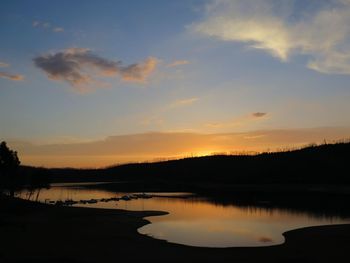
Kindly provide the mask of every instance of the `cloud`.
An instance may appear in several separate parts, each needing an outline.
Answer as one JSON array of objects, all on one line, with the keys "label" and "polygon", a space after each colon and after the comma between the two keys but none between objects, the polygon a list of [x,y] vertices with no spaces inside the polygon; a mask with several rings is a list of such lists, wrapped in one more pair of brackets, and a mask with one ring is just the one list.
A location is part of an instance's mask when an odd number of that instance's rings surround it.
[{"label": "cloud", "polygon": [[267,113],[261,112],[256,112],[251,114],[253,115],[251,116],[258,118],[263,117],[267,115]]},{"label": "cloud", "polygon": [[178,100],[176,100],[172,105],[172,107],[180,106],[191,105],[199,100],[199,98],[197,97],[191,97],[193,98],[189,98]]},{"label": "cloud", "polygon": [[297,6],[293,0],[280,1],[264,0],[257,1],[253,0],[216,0],[209,5],[204,20],[189,26],[193,30],[204,35],[225,41],[240,42],[244,43],[251,48],[264,50],[282,61],[287,61],[293,55],[304,55],[308,57],[307,67],[322,73],[335,74],[350,74],[350,26],[350,0],[333,0],[326,3],[319,1],[317,6],[307,1],[300,1],[303,5],[304,12],[297,11]]},{"label": "cloud", "polygon": [[9,67],[10,65],[8,63],[2,62],[0,60],[0,67]]},{"label": "cloud", "polygon": [[130,65],[125,67],[120,66],[116,68],[116,72],[120,74],[123,80],[127,81],[134,82],[144,83],[149,75],[154,71],[158,63],[158,59],[154,57],[150,57],[145,60],[145,61],[135,64]]},{"label": "cloud", "polygon": [[46,28],[50,28],[51,26],[51,24],[47,22],[44,22],[40,25],[42,25],[42,27]]},{"label": "cloud", "polygon": [[249,140],[254,140],[262,138],[266,136],[265,134],[261,134],[257,135],[248,135],[242,138]]},{"label": "cloud", "polygon": [[129,82],[144,83],[148,77],[156,68],[158,61],[155,57],[148,57],[145,61],[127,66],[123,66],[121,61],[113,61],[100,57],[89,50],[85,48],[70,48],[55,53],[42,55],[34,58],[34,64],[45,72],[50,79],[55,80],[68,82],[73,87],[79,89],[83,89],[89,85],[98,83],[97,78],[100,77],[109,77],[120,76],[123,81]]},{"label": "cloud", "polygon": [[38,21],[33,21],[32,24],[33,27],[38,27],[40,24],[40,22]]},{"label": "cloud", "polygon": [[168,67],[174,67],[182,65],[185,65],[191,63],[187,60],[176,60],[171,63],[166,66]]},{"label": "cloud", "polygon": [[[0,78],[3,78],[15,81],[20,81],[24,80],[24,76],[19,74],[13,74],[5,72],[0,71]],[[0,62],[0,68],[3,67],[8,67],[11,65],[9,64],[4,62]]]},{"label": "cloud", "polygon": [[4,72],[0,72],[0,78],[3,78],[15,81],[20,81],[24,80],[24,76],[22,75],[16,74],[12,74]]},{"label": "cloud", "polygon": [[236,128],[249,125],[250,124],[259,121],[264,120],[267,113],[260,112],[256,112],[249,115],[243,115],[234,119],[221,121],[219,122],[214,122],[205,124],[206,127],[213,129],[233,128]]},{"label": "cloud", "polygon": [[64,28],[60,27],[56,27],[52,29],[54,30],[52,31],[57,32],[64,32]]},{"label": "cloud", "polygon": [[35,20],[35,21],[32,22],[32,26],[38,28],[40,28],[48,30],[48,29],[52,31],[53,32],[64,32],[64,28],[62,27],[54,26],[50,23],[48,22]]}]

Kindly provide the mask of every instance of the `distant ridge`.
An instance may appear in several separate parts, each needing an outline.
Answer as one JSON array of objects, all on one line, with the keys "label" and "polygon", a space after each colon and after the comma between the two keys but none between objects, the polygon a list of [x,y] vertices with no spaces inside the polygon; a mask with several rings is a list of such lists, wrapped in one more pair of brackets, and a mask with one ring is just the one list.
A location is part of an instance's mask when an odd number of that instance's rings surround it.
[{"label": "distant ridge", "polygon": [[[162,182],[166,184],[174,182],[189,183],[223,183],[246,184],[259,183],[257,184],[286,183],[335,184],[350,183],[349,167],[350,153],[350,142],[346,141],[332,144],[312,145],[296,150],[286,150],[279,152],[269,152],[253,155],[218,155],[199,157],[194,157],[150,163],[136,163],[120,165],[101,169],[84,169],[62,168],[49,169],[43,168],[51,177],[53,182],[90,181],[131,181]],[[39,168],[29,167],[22,167],[23,172],[34,171]]]}]

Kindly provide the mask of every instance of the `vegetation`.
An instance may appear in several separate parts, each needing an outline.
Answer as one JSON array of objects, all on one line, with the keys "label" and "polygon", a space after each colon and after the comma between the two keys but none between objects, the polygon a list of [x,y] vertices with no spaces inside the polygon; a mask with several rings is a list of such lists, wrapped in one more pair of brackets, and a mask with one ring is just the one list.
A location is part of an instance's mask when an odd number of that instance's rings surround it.
[{"label": "vegetation", "polygon": [[6,143],[7,142],[1,142],[0,147],[0,190],[5,188],[9,189],[11,193],[12,196],[14,193],[15,188],[18,183],[18,177],[17,170],[20,164],[20,162],[16,151],[13,151],[9,149]]},{"label": "vegetation", "polygon": [[20,161],[16,151],[10,149],[7,145],[5,141],[0,143],[0,192],[8,191],[11,196],[13,196],[15,191],[24,187],[31,188],[37,188],[46,187],[49,185],[49,181],[48,170],[39,168],[31,169],[24,169],[20,165]]},{"label": "vegetation", "polygon": [[0,145],[0,170],[1,172],[6,171],[10,171],[16,169],[17,169],[20,164],[20,162],[16,151],[13,151],[9,149],[6,143],[7,142],[2,141]]},{"label": "vegetation", "polygon": [[[145,163],[129,164],[101,169],[50,169],[51,179],[56,182],[83,181],[137,181],[146,184],[169,186],[174,185],[187,185],[192,186],[206,184],[212,186],[219,183],[220,187],[224,185],[261,184],[350,184],[350,176],[345,172],[348,169],[347,162],[350,155],[350,143],[344,142],[335,144],[311,145],[302,149],[289,151],[265,153],[254,155],[223,155],[189,158],[152,163]],[[27,167],[28,170],[36,168]]]},{"label": "vegetation", "polygon": [[[71,168],[53,169],[1,164],[0,189],[11,190],[23,188],[35,189],[48,187],[50,182],[60,183],[69,182],[119,182],[116,184],[99,184],[90,187],[114,191],[186,191],[211,196],[217,201],[233,199],[245,200],[249,203],[255,200],[266,199],[271,200],[277,198],[283,200],[284,195],[289,203],[291,194],[304,200],[317,198],[321,195],[350,196],[350,176],[347,172],[350,153],[350,142],[332,144],[312,145],[301,149],[279,152],[264,153],[255,155],[223,155],[188,158],[151,163],[141,163],[121,165],[102,169],[75,169]],[[12,163],[19,164],[17,154],[2,143],[6,156],[12,156]]]},{"label": "vegetation", "polygon": [[250,205],[268,207],[304,208],[326,214],[327,212],[340,211],[345,215],[349,214],[346,204],[350,202],[350,176],[346,173],[348,157],[350,153],[350,143],[311,145],[302,149],[254,155],[222,155],[190,158],[152,163],[127,164],[103,169],[50,169],[21,166],[16,170],[21,176],[21,181],[33,189],[42,187],[50,180],[54,182],[119,182],[114,184],[97,184],[84,187],[99,188],[106,190],[132,192],[165,191],[193,192],[207,197],[214,202],[222,205],[235,203],[237,205],[245,206]]}]

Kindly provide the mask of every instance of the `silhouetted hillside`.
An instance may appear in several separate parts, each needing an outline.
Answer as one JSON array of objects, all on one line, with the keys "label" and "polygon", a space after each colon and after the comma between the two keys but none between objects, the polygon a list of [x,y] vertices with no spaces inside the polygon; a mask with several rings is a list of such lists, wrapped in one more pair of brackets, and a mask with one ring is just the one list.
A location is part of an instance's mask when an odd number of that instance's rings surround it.
[{"label": "silhouetted hillside", "polygon": [[[311,146],[298,150],[281,152],[265,153],[257,155],[223,155],[188,158],[183,159],[152,163],[140,163],[123,165],[101,169],[48,169],[53,182],[86,181],[139,181],[147,183],[160,183],[169,184],[173,183],[192,184],[200,183],[239,184],[271,184],[276,183],[281,184],[337,184],[350,183],[350,177],[348,173],[348,163],[350,155],[350,143],[339,143],[335,144],[326,144],[318,146]],[[36,168],[24,167],[23,170],[31,170],[31,174]]]}]

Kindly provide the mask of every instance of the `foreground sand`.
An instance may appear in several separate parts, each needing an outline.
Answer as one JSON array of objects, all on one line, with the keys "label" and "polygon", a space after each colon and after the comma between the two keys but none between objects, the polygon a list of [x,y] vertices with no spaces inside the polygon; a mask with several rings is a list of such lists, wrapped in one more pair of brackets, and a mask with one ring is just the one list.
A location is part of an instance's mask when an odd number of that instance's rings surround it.
[{"label": "foreground sand", "polygon": [[162,214],[162,212],[132,212],[120,210],[111,210],[59,207],[48,206],[16,200],[0,199],[0,263],[15,262],[68,262],[159,262],[276,262],[345,262],[349,261],[350,237],[350,225],[337,225],[305,228],[284,233],[286,240],[284,244],[270,247],[252,248],[201,248],[172,244],[138,234],[136,229],[149,222],[142,217]]}]

